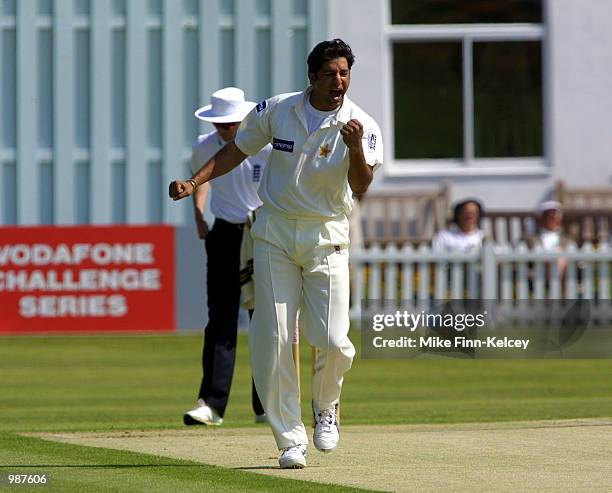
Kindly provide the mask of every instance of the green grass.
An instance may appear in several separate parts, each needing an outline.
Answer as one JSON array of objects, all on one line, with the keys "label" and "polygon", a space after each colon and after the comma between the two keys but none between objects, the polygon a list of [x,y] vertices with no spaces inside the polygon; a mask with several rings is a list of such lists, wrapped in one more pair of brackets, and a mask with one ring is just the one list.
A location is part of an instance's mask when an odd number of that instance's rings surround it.
[{"label": "green grass", "polygon": [[[234,491],[243,489],[267,491],[287,489],[286,480],[147,455],[53,443],[15,434],[30,431],[98,431],[132,429],[181,428],[182,414],[194,404],[200,378],[201,335],[130,336],[0,337],[0,475],[25,467],[39,471],[46,465],[54,481],[54,491]],[[408,360],[363,360],[358,356],[346,377],[342,400],[342,424],[437,423],[551,419],[612,416],[612,393],[609,388],[612,360],[460,360],[439,358]],[[253,424],[250,402],[250,375],[246,337],[240,336],[236,371],[224,427],[239,427]],[[307,416],[309,405],[310,349],[302,344],[303,412]],[[314,483],[291,482],[291,489],[313,491],[323,487]],[[339,486],[336,491],[350,491]]]},{"label": "green grass", "polygon": [[28,488],[20,487],[17,491],[26,490],[90,492],[124,491],[149,493],[160,492],[204,491],[210,492],[255,491],[276,491],[339,492],[362,491],[358,489],[271,477],[206,465],[188,461],[165,458],[144,454],[56,443],[38,439],[2,433],[0,437],[0,476],[5,484],[0,490],[16,491],[16,486],[10,487],[6,485],[7,474],[47,474],[49,490],[39,485]]}]

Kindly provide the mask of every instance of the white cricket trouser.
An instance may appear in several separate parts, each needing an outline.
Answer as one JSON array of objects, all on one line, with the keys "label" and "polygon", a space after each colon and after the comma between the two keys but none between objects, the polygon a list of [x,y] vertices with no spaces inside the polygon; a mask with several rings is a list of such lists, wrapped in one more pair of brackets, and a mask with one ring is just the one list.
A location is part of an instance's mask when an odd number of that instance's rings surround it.
[{"label": "white cricket trouser", "polygon": [[297,380],[291,347],[298,308],[300,309],[300,329],[304,337],[319,350],[312,386],[312,395],[316,408],[328,409],[339,400],[344,373],[351,367],[355,349],[348,337],[349,317],[348,223],[346,218],[330,220],[297,218],[265,207],[258,214],[251,232],[254,240],[255,310],[251,325],[250,342],[252,367],[256,388],[266,413],[279,449],[309,442],[302,422]]}]

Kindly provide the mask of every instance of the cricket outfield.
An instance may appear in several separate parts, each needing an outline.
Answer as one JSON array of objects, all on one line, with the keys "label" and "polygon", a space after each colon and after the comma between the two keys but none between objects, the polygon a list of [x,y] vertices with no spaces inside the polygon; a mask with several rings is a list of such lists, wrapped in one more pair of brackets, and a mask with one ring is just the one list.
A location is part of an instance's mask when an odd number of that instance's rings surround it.
[{"label": "cricket outfield", "polygon": [[[0,475],[22,471],[44,471],[52,477],[53,491],[205,491],[276,490],[319,491],[351,491],[351,486],[379,490],[444,490],[484,491],[537,490],[606,491],[612,489],[612,391],[609,385],[612,360],[548,360],[472,361],[445,359],[381,361],[357,359],[346,379],[343,396],[341,444],[337,452],[324,456],[311,447],[305,471],[278,471],[276,450],[267,426],[253,427],[250,408],[250,377],[245,336],[241,336],[236,373],[225,423],[222,428],[187,428],[181,425],[181,415],[192,404],[199,380],[200,336],[191,335],[163,336],[14,337],[0,339],[0,390],[3,418],[0,427]],[[305,417],[308,409],[309,347],[302,346],[303,406]]]}]

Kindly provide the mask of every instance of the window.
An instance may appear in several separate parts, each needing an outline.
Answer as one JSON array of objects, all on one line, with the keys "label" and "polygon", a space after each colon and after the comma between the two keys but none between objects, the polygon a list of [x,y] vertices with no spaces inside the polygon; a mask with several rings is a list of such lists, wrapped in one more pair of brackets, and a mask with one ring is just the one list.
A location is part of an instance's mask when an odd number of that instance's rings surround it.
[{"label": "window", "polygon": [[494,2],[479,0],[452,1],[448,0],[390,0],[392,25],[388,27],[393,87],[392,103],[394,157],[404,169],[408,167],[446,164],[455,168],[543,164],[544,145],[543,124],[542,42],[543,34],[541,0],[501,0]]},{"label": "window", "polygon": [[396,43],[393,50],[394,78],[395,154],[396,158],[408,159],[429,158],[455,158],[462,155],[463,140],[462,123],[462,52],[460,43],[439,42],[441,43]]},{"label": "window", "polygon": [[392,16],[391,23],[396,24],[457,24],[470,23],[474,24],[487,23],[542,23],[542,9],[540,0],[392,0]]},{"label": "window", "polygon": [[509,157],[542,156],[542,126],[541,47],[539,42],[528,41],[518,42],[489,42],[473,43],[474,111],[474,149],[476,157]]}]

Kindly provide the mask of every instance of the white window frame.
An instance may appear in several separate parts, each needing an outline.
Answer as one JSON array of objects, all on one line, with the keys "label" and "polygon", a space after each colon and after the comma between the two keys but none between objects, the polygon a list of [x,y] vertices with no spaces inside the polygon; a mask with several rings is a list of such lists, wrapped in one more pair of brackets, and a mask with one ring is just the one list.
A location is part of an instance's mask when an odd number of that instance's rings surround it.
[{"label": "white window frame", "polygon": [[[383,86],[388,88],[384,97],[387,110],[385,114],[386,126],[389,130],[387,138],[387,163],[385,167],[387,176],[396,177],[425,176],[429,177],[478,176],[504,176],[508,175],[539,176],[551,175],[549,142],[547,137],[549,128],[548,73],[545,23],[463,24],[391,25],[391,8],[389,0],[385,5],[385,31],[386,49],[383,55],[386,59],[383,64],[386,68],[383,74],[386,79]],[[426,42],[445,41],[461,42],[462,48],[463,107],[463,157],[452,159],[396,159],[395,154],[395,121],[393,81],[393,44],[400,41]],[[543,157],[484,158],[474,157],[473,66],[473,43],[482,41],[540,41],[542,46]]]}]

